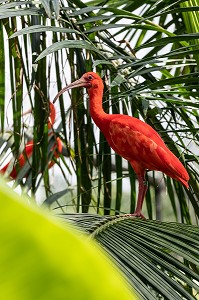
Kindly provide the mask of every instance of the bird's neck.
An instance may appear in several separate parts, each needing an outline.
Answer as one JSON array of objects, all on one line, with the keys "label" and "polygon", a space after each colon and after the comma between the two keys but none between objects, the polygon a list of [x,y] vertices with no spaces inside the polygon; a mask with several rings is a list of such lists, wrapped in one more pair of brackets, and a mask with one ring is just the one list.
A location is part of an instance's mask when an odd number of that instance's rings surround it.
[{"label": "bird's neck", "polygon": [[104,112],[102,105],[103,89],[99,90],[100,89],[90,89],[89,91],[88,89],[89,98],[90,114],[92,118],[95,123],[100,129],[103,133],[104,126],[109,115]]}]

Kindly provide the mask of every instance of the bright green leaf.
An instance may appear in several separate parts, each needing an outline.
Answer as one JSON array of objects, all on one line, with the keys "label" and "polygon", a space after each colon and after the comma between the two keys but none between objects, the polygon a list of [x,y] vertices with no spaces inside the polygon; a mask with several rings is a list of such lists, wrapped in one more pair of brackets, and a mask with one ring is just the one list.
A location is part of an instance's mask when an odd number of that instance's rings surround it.
[{"label": "bright green leaf", "polygon": [[22,199],[6,186],[6,183],[0,180],[0,200],[1,204],[0,219],[0,254],[1,276],[0,292],[2,299],[23,300],[42,299],[73,299],[77,300],[100,299],[135,299],[120,274],[116,270],[103,252],[95,243],[76,231],[67,223],[65,227],[56,219],[51,217],[47,212],[23,203],[25,199]]}]

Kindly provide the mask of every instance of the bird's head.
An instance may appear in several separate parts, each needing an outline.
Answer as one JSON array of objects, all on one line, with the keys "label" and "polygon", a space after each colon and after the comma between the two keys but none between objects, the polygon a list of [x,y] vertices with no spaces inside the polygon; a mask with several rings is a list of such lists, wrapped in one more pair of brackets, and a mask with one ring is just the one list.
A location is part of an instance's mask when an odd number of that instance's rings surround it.
[{"label": "bird's head", "polygon": [[73,82],[65,87],[61,90],[59,92],[54,99],[53,102],[54,103],[64,92],[77,87],[85,87],[89,91],[96,89],[101,89],[103,92],[103,84],[102,80],[99,75],[94,72],[87,72],[79,79]]}]

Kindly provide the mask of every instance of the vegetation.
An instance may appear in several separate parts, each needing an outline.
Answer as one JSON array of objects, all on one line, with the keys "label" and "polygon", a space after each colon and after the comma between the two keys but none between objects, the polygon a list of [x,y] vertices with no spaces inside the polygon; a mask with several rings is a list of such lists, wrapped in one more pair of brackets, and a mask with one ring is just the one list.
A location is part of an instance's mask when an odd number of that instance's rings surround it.
[{"label": "vegetation", "polygon": [[[1,167],[12,157],[11,164],[4,176],[8,178],[14,164],[18,174],[12,188],[23,187],[23,191],[35,199],[43,186],[45,190],[44,203],[50,207],[52,211],[73,220],[79,226],[93,235],[112,255],[131,283],[144,299],[196,299],[199,279],[198,269],[198,227],[190,224],[198,224],[199,215],[198,156],[198,116],[199,16],[199,0],[182,1],[178,0],[119,1],[82,1],[78,0],[58,2],[54,0],[47,2],[43,0],[39,2],[25,1],[3,1],[0,6],[0,42],[2,46],[0,53],[0,122],[1,126],[0,149]],[[70,95],[63,95],[56,106],[57,120],[50,129],[48,125],[49,103],[63,86],[90,70],[94,70],[101,75],[105,83],[104,100],[104,108],[107,112],[128,114],[142,119],[158,131],[168,146],[186,167],[190,175],[190,190],[185,190],[181,184],[157,172],[148,172],[149,189],[146,198],[145,215],[150,219],[174,221],[187,224],[165,223],[118,217],[117,214],[134,212],[137,195],[137,184],[135,174],[125,161],[111,150],[103,136],[94,125],[89,115],[86,91],[73,90]],[[16,163],[19,156],[23,151],[25,143],[32,138],[34,142],[32,155],[21,169]],[[53,154],[52,148],[58,136],[65,147],[58,157]],[[33,119],[23,115],[28,108],[32,109]],[[57,164],[49,170],[49,163],[52,159]],[[142,271],[147,267],[152,277]],[[13,123],[7,115],[11,109]],[[138,252],[142,253],[138,264]],[[59,181],[63,187],[57,189]],[[84,214],[70,214],[76,212]]]},{"label": "vegetation", "polygon": [[138,299],[132,294],[132,290],[126,285],[122,277],[95,242],[87,239],[69,224],[64,225],[55,218],[53,218],[46,212],[35,207],[30,207],[24,204],[21,198],[8,188],[2,180],[0,182],[0,201],[1,205],[0,220],[0,245],[1,283],[0,290],[1,296],[5,299],[43,299],[82,299],[123,299],[127,300]]}]

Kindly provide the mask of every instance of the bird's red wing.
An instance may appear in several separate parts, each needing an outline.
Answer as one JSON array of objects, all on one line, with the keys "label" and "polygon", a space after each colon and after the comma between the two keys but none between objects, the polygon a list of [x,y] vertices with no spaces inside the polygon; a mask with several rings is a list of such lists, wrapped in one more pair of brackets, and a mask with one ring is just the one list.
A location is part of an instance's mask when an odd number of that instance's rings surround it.
[{"label": "bird's red wing", "polygon": [[137,119],[130,117],[126,116],[123,118],[116,118],[111,121],[109,125],[109,142],[111,147],[120,155],[126,159],[131,162],[135,161],[137,165],[139,165],[141,169],[158,170],[163,172],[171,177],[176,179],[182,182],[187,186],[187,184],[183,181],[188,181],[189,177],[184,167],[178,159],[166,146],[161,138],[156,131],[147,124]]},{"label": "bird's red wing", "polygon": [[111,140],[109,142],[112,148],[120,155],[130,161],[132,160],[139,161],[143,165],[144,165],[146,169],[154,168],[154,164],[159,165],[160,161],[161,162],[156,150],[161,146],[166,147],[164,143],[158,134],[149,126],[142,121],[133,123],[139,119],[130,118],[121,118],[115,119],[110,122],[109,128],[109,132]]},{"label": "bird's red wing", "polygon": [[[109,132],[112,142],[117,149],[116,153],[117,152],[124,157],[124,154],[131,157],[134,155],[139,157],[140,155],[144,157],[152,151],[156,149],[158,145],[163,147],[166,147],[161,137],[152,127],[140,120],[126,115],[118,115],[116,118],[112,119],[109,125]],[[147,153],[144,152],[147,151]],[[106,132],[105,135],[106,137]],[[119,153],[124,153],[122,154]]]}]

